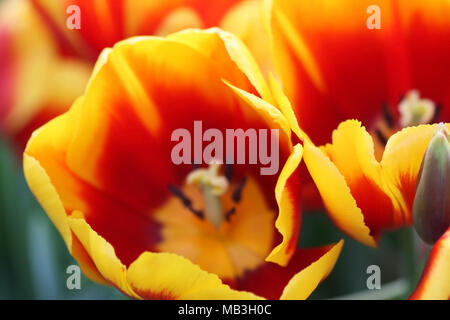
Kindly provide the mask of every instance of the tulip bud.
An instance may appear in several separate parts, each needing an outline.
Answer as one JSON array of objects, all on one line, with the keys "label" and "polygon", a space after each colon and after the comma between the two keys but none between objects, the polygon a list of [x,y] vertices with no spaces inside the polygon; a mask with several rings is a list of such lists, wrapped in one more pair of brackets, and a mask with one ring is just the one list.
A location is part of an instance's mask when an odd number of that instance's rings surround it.
[{"label": "tulip bud", "polygon": [[413,207],[413,217],[415,228],[419,236],[427,243],[432,244],[437,241],[442,234],[447,230],[450,224],[450,151],[449,132],[444,124],[439,124],[435,133],[425,153],[421,166],[417,183],[415,197]]}]

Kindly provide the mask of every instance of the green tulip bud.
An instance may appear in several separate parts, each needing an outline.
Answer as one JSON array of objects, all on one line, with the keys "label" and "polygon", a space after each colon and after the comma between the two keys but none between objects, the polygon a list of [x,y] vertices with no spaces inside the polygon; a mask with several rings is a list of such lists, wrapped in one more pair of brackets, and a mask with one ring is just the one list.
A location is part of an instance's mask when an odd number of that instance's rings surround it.
[{"label": "green tulip bud", "polygon": [[439,124],[435,133],[425,153],[421,166],[417,183],[415,197],[413,207],[413,217],[415,229],[420,237],[426,242],[430,244],[435,243],[450,225],[450,151],[449,132],[444,124]]}]

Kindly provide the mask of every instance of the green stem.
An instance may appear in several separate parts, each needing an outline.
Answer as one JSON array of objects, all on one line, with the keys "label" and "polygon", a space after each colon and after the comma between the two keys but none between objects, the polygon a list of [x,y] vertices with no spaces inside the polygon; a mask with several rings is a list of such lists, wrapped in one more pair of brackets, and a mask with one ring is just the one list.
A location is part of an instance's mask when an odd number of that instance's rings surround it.
[{"label": "green stem", "polygon": [[401,239],[401,246],[403,254],[404,259],[405,271],[405,277],[407,278],[409,286],[409,292],[413,292],[411,291],[416,287],[419,276],[419,264],[417,252],[417,243],[416,238],[415,231],[412,227],[402,230]]}]

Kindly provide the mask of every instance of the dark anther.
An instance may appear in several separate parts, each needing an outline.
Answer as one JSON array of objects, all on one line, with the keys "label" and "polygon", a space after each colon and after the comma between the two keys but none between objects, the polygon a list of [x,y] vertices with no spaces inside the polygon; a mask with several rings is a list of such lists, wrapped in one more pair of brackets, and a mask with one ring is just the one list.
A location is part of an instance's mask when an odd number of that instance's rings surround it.
[{"label": "dark anther", "polygon": [[197,210],[193,208],[191,207],[193,206],[188,206],[187,208],[199,218],[202,219],[204,218],[204,214],[202,210]]},{"label": "dark anther", "polygon": [[183,205],[187,207],[191,206],[191,200],[189,200],[179,188],[171,184],[169,184],[168,187],[170,192],[177,197],[183,202]]},{"label": "dark anther", "polygon": [[231,216],[234,214],[236,210],[235,211],[235,207],[232,208],[225,213],[225,217],[226,221],[229,221]]},{"label": "dark anther", "polygon": [[175,196],[180,199],[185,207],[186,207],[193,213],[200,218],[203,219],[204,215],[202,211],[201,210],[197,210],[192,207],[192,203],[190,199],[187,198],[181,190],[177,187],[173,185],[169,184],[168,187],[169,191]]},{"label": "dark anther", "polygon": [[394,120],[394,119],[389,108],[389,106],[387,103],[383,103],[382,107],[383,109],[383,116],[386,122],[389,127],[390,128],[394,128],[395,123]]},{"label": "dark anther", "polygon": [[241,181],[239,185],[237,186],[232,195],[232,200],[236,203],[240,202],[240,201],[242,197],[242,192],[244,187],[246,183],[246,178],[244,177]]},{"label": "dark anther", "polygon": [[375,131],[375,132],[377,136],[377,137],[382,144],[385,145],[387,144],[387,139],[383,133],[382,133],[380,129],[377,128]]},{"label": "dark anther", "polygon": [[228,181],[231,181],[233,177],[234,172],[233,167],[231,164],[227,163],[225,163],[225,175]]},{"label": "dark anther", "polygon": [[431,123],[435,123],[439,121],[438,120],[440,116],[442,109],[442,104],[437,104],[434,111],[433,117],[431,121]]}]

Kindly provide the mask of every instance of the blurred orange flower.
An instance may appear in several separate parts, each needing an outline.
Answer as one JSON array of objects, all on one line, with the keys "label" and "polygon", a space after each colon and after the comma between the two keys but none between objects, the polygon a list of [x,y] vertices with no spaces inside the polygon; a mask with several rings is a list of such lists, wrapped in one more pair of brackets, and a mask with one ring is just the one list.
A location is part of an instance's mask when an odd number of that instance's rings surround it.
[{"label": "blurred orange flower", "polygon": [[[272,91],[246,47],[235,37],[218,29],[202,31],[191,29],[165,37],[140,37],[122,41],[101,54],[84,95],[76,101],[69,111],[51,121],[35,132],[28,143],[24,156],[24,172],[29,186],[61,234],[71,254],[77,259],[85,274],[93,280],[115,286],[130,297],[156,299],[249,299],[261,298],[305,299],[329,273],[335,264],[343,243],[312,249],[296,249],[301,219],[299,204],[295,196],[299,191],[299,178],[296,169],[302,159],[302,148],[291,144],[289,122],[279,110],[287,109],[286,100],[276,86]],[[231,175],[227,167],[224,174],[217,168],[203,178],[220,180],[224,194],[211,196],[206,183],[199,188],[191,182],[192,172],[198,176],[199,171],[190,165],[175,165],[171,160],[171,133],[178,128],[192,128],[193,120],[201,120],[204,128],[279,129],[280,163],[284,164],[279,175],[265,176],[259,174],[260,165],[234,165]],[[211,201],[217,204],[214,212],[219,215],[220,223],[215,226],[207,213],[211,210]]]},{"label": "blurred orange flower", "polygon": [[[198,0],[145,1],[139,0],[64,0],[60,1],[48,0],[5,0],[0,7],[0,132],[13,139],[21,153],[32,131],[54,117],[67,110],[77,96],[82,94],[95,61],[102,50],[127,37],[138,35],[165,35],[191,27],[210,27],[224,24],[223,29],[231,28],[246,41],[253,41],[258,34],[262,22],[258,22],[259,16],[253,9],[259,6],[259,1],[223,0],[208,1]],[[70,14],[65,10],[71,5],[77,5],[80,9],[80,29],[69,29],[66,24]],[[251,44],[250,48],[257,48]]]}]

